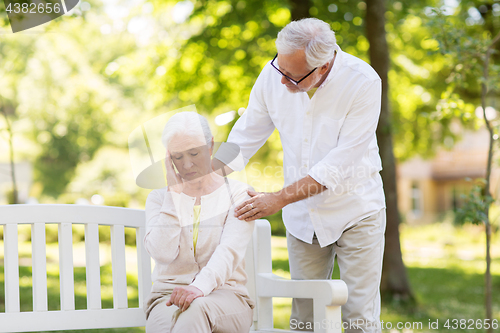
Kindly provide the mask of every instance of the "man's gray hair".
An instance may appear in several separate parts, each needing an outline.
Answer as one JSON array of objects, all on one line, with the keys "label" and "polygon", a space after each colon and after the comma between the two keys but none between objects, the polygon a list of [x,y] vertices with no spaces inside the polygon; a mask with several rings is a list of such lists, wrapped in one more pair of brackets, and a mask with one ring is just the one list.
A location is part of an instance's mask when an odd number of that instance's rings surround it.
[{"label": "man's gray hair", "polygon": [[211,143],[213,136],[206,118],[195,112],[187,111],[185,112],[181,112],[176,114],[170,118],[164,128],[162,135],[162,143],[167,148],[170,141],[173,137],[179,134],[197,137],[205,141],[207,145],[211,145]]},{"label": "man's gray hair", "polygon": [[286,25],[278,34],[276,41],[276,46],[279,54],[292,54],[298,50],[304,49],[308,66],[312,69],[323,65],[332,60],[337,45],[334,31],[332,31],[329,24],[321,20],[314,18],[307,18],[296,21],[293,21]]}]

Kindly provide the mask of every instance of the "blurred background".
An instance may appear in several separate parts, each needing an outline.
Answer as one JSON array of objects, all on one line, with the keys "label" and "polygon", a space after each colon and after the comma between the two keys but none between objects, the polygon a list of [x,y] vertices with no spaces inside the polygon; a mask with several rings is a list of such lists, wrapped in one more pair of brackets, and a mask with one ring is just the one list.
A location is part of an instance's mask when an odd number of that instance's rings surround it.
[{"label": "blurred background", "polygon": [[[422,321],[450,318],[485,318],[485,295],[490,297],[493,318],[500,318],[500,248],[498,232],[500,169],[497,156],[500,100],[500,42],[494,41],[500,30],[500,2],[496,0],[400,0],[270,0],[266,1],[216,0],[86,0],[79,3],[70,13],[44,25],[12,35],[4,6],[0,2],[0,204],[25,203],[59,203],[101,205],[143,208],[149,191],[136,186],[128,149],[128,137],[137,126],[165,113],[191,105],[209,119],[217,141],[224,141],[233,124],[245,111],[252,86],[264,65],[275,56],[275,35],[294,18],[316,17],[330,23],[343,50],[372,64],[384,80],[384,101],[377,135],[384,167],[383,173],[388,209],[388,223],[383,285],[384,303],[383,318],[396,321],[405,320]],[[247,181],[259,191],[279,190],[283,183],[281,142],[276,131],[246,167]],[[270,217],[276,247],[275,268],[286,276],[288,267],[282,239],[285,231],[279,214]],[[484,278],[486,267],[491,271],[490,288]],[[485,261],[487,251],[491,256],[490,262]]]}]

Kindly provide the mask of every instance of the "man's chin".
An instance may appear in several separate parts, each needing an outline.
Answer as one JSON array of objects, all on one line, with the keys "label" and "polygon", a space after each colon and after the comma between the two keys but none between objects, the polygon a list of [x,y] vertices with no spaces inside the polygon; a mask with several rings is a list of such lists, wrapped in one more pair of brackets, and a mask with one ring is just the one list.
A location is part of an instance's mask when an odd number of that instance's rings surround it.
[{"label": "man's chin", "polygon": [[290,87],[286,87],[288,91],[288,92],[293,93],[297,93],[302,91],[300,90],[299,89],[295,87],[291,88]]}]

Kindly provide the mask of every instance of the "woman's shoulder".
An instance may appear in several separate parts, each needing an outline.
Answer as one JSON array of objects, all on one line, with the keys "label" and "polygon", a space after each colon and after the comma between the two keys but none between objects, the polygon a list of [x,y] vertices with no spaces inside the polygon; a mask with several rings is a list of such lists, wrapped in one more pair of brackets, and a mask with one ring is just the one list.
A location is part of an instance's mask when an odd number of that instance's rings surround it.
[{"label": "woman's shoulder", "polygon": [[147,198],[147,201],[150,201],[163,200],[163,199],[168,192],[167,189],[167,187],[166,187],[159,189],[155,189],[150,192]]},{"label": "woman's shoulder", "polygon": [[226,178],[233,193],[238,192],[245,192],[249,189],[253,189],[249,184],[242,182],[241,181],[229,178]]},{"label": "woman's shoulder", "polygon": [[251,197],[247,193],[248,190],[253,190],[253,189],[250,185],[240,181],[232,179],[227,178],[230,190],[230,193],[235,203],[238,204],[246,200]]}]

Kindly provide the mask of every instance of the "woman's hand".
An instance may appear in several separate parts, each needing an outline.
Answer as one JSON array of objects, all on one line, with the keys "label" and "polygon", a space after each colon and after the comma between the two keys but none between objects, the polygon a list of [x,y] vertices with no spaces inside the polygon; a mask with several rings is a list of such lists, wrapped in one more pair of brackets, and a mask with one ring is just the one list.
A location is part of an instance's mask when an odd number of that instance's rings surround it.
[{"label": "woman's hand", "polygon": [[194,299],[204,296],[202,291],[197,288],[193,286],[185,286],[175,287],[171,296],[169,300],[167,301],[166,306],[176,305],[182,312],[186,310],[190,305]]},{"label": "woman's hand", "polygon": [[172,159],[170,154],[168,150],[166,152],[165,164],[167,176],[167,181],[168,189],[169,191],[173,191],[177,193],[181,193],[183,189],[183,181],[179,174],[175,171]]}]

